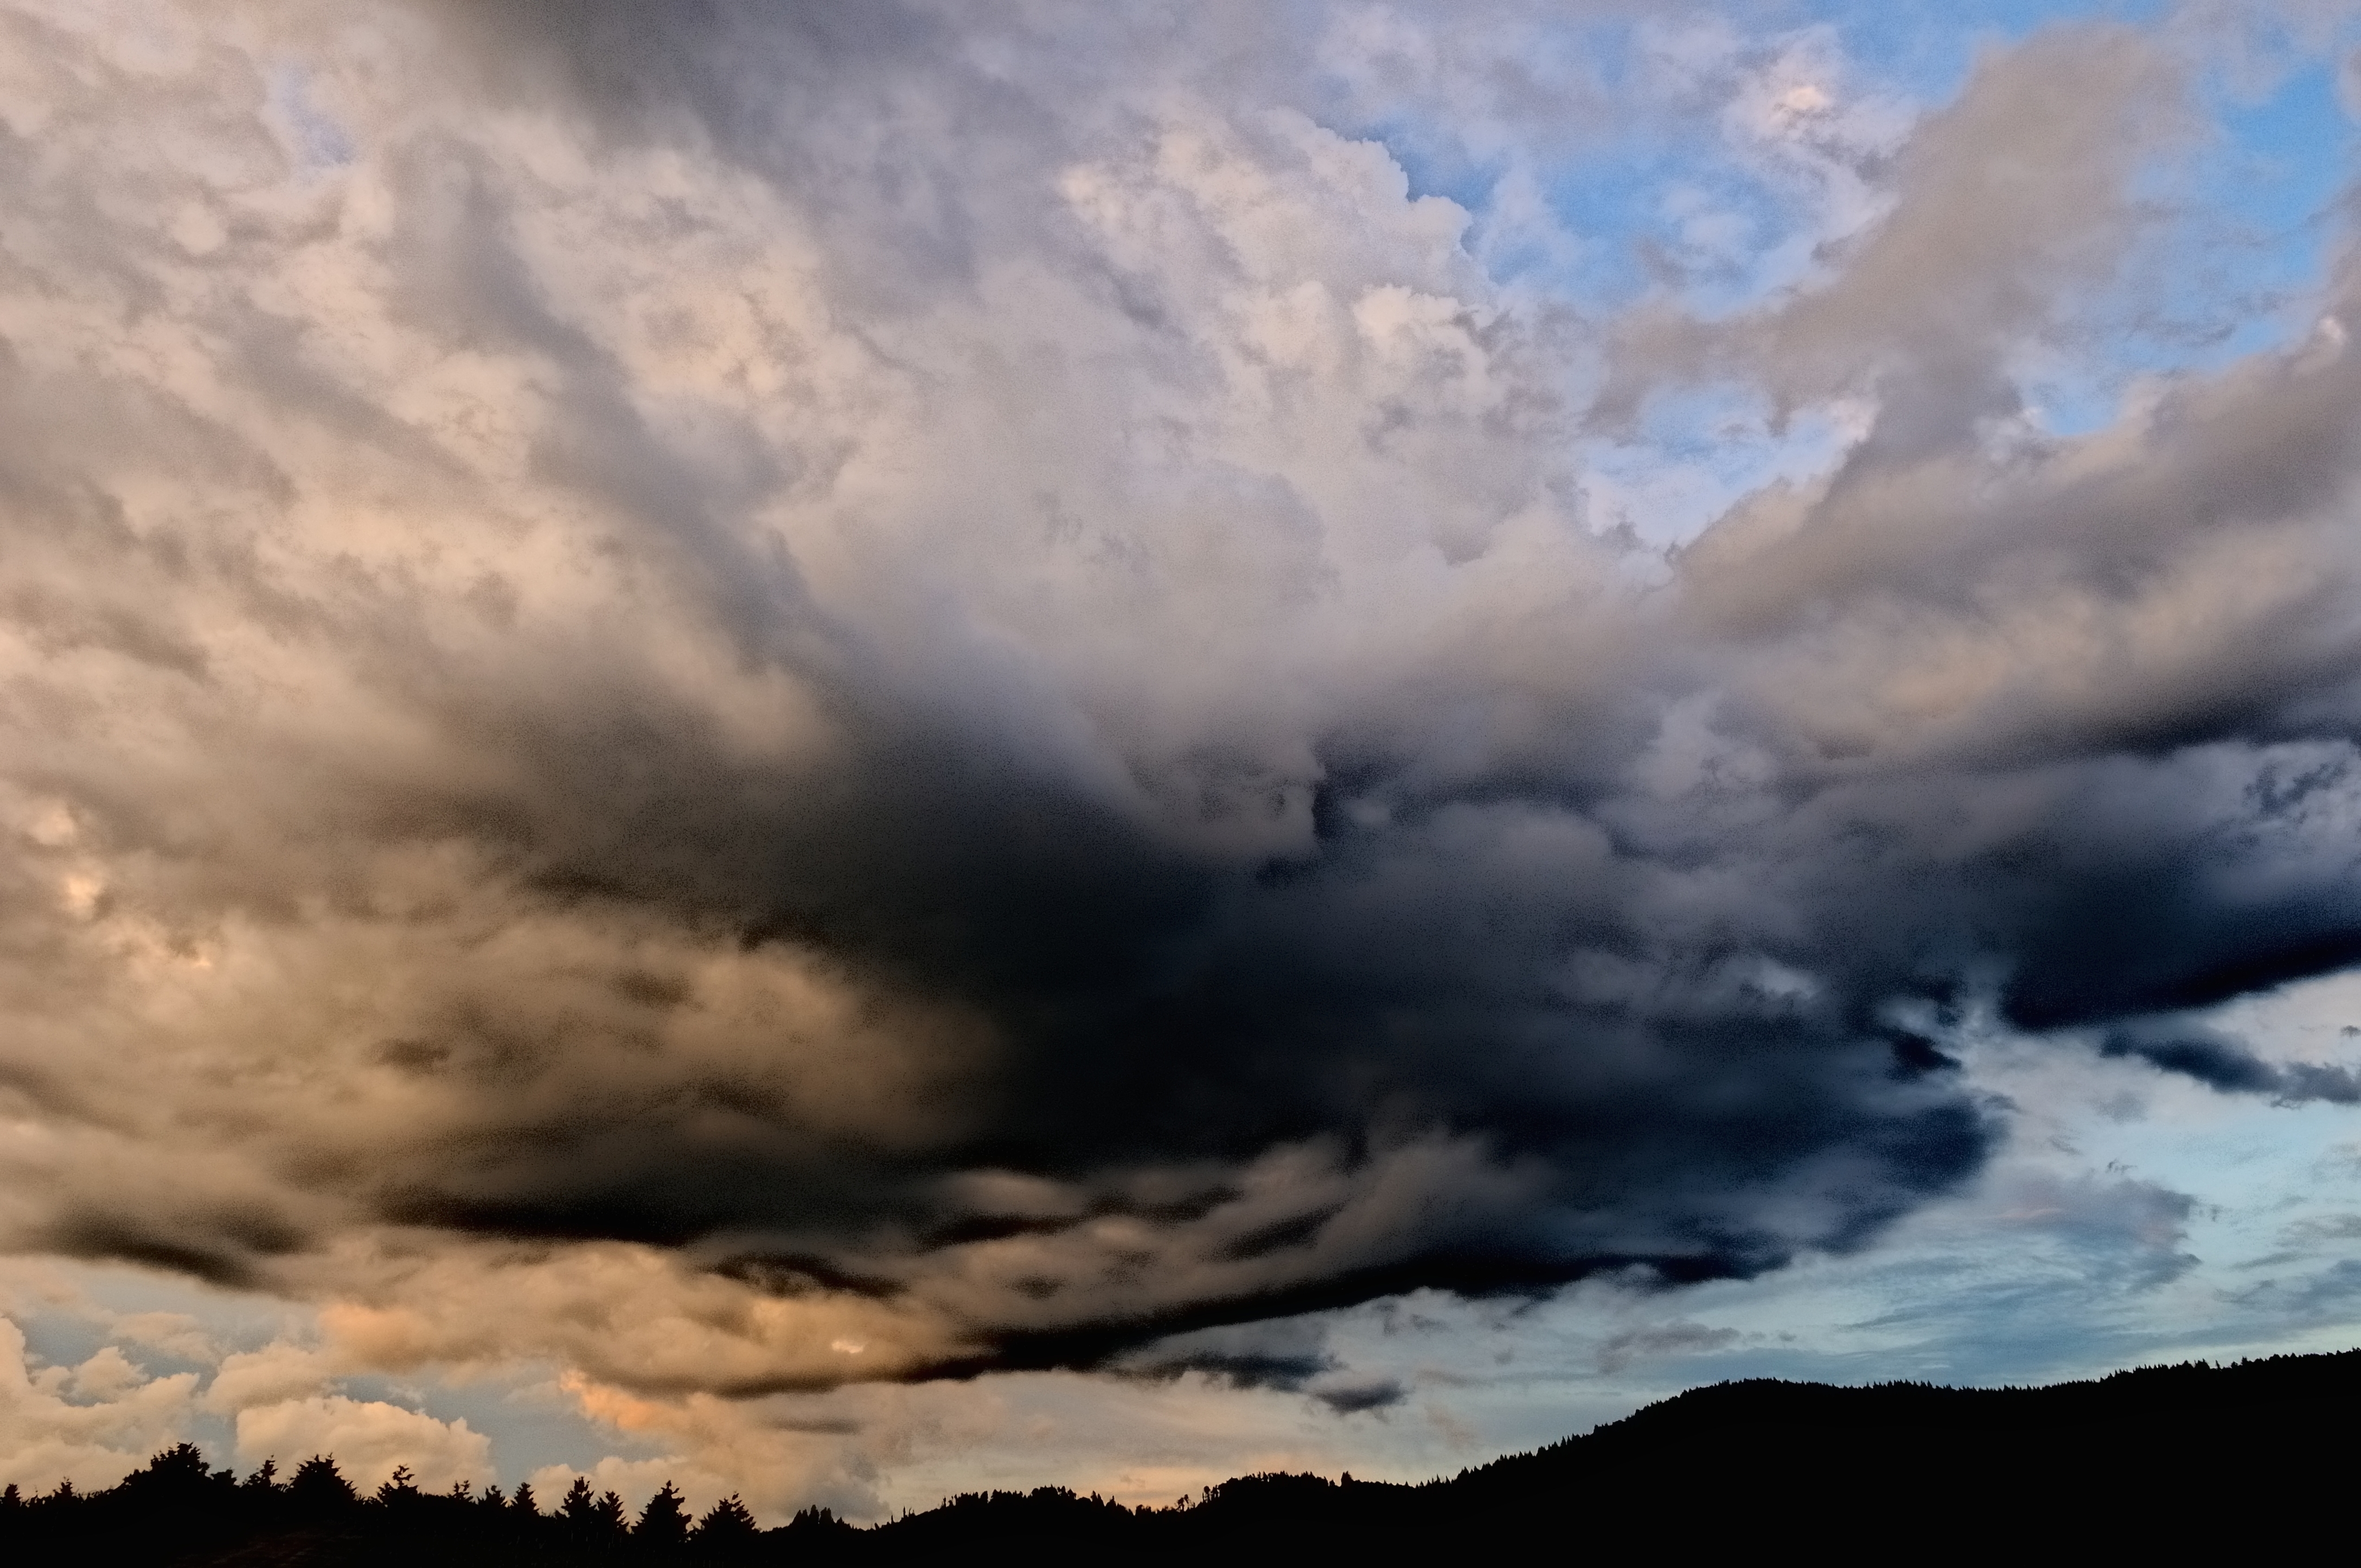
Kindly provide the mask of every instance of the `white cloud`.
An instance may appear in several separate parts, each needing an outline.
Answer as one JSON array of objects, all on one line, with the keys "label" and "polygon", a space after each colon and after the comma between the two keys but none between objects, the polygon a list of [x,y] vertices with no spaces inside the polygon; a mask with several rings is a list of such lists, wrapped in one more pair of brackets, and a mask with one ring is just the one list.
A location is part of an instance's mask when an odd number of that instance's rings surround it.
[{"label": "white cloud", "polygon": [[76,1366],[35,1366],[27,1357],[24,1335],[14,1321],[0,1317],[0,1481],[40,1492],[67,1478],[85,1492],[109,1486],[179,1439],[186,1428],[197,1379],[192,1373],[150,1378],[114,1346],[104,1347]]},{"label": "white cloud", "polygon": [[384,1401],[362,1401],[336,1394],[249,1406],[237,1411],[236,1426],[237,1454],[249,1467],[276,1457],[283,1472],[313,1455],[333,1455],[345,1476],[364,1492],[372,1490],[401,1466],[408,1466],[421,1489],[441,1492],[464,1480],[480,1487],[498,1479],[489,1440],[462,1419],[446,1421]]},{"label": "white cloud", "polygon": [[220,1354],[219,1348],[198,1318],[187,1312],[158,1310],[125,1313],[112,1318],[108,1331],[131,1343],[149,1347],[190,1361],[211,1362]]},{"label": "white cloud", "polygon": [[321,1352],[280,1341],[255,1351],[231,1354],[221,1358],[204,1394],[205,1408],[222,1414],[235,1414],[244,1409],[323,1395],[327,1391],[335,1370],[333,1360]]}]

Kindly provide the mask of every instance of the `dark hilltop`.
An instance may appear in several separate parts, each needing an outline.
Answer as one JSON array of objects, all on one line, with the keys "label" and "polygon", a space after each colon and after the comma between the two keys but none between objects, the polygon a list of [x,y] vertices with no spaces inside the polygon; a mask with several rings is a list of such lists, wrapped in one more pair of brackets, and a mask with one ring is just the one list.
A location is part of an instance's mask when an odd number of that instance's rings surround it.
[{"label": "dark hilltop", "polygon": [[1693,1389],[1585,1435],[1417,1486],[1274,1474],[1237,1477],[1170,1508],[1132,1508],[1058,1487],[962,1496],[869,1530],[812,1509],[765,1531],[734,1498],[693,1519],[668,1485],[633,1515],[613,1492],[596,1497],[582,1483],[547,1509],[531,1490],[425,1494],[401,1474],[363,1497],[324,1455],[282,1476],[271,1464],[242,1480],[183,1443],[104,1492],[0,1496],[0,1557],[13,1563],[149,1563],[179,1568],[315,1564],[935,1563],[990,1554],[1022,1562],[1403,1561],[1450,1551],[1633,1549],[1675,1553],[1704,1548],[1941,1557],[1967,1548],[2187,1550],[2333,1530],[2347,1515],[2361,1387],[2361,1351],[2241,1362],[2154,1366],[2044,1387],[1968,1389],[1898,1382],[1854,1388],[1756,1379]]}]

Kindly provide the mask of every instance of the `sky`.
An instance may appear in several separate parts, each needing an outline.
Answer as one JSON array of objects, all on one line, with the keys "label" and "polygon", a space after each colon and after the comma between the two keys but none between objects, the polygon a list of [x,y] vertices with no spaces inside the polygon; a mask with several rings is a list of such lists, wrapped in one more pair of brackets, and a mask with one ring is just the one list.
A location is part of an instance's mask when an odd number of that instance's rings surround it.
[{"label": "sky", "polygon": [[0,0],[0,1482],[101,1487],[183,1438],[240,1471],[332,1452],[364,1486],[405,1464],[430,1487],[594,1485],[874,1519],[967,1489],[1056,1484],[1158,1504],[1262,1469],[1418,1480],[1582,1431],[1682,1387],[1742,1376],[1993,1384],[2361,1343],[2361,266],[2353,245],[2361,7],[2340,0],[2122,5],[1066,4],[1044,0]]}]

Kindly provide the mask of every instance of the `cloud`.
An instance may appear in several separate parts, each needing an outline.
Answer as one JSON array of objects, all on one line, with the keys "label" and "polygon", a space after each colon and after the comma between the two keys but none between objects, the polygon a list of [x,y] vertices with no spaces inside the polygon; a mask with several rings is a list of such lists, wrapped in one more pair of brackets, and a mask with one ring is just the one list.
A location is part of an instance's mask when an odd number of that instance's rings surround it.
[{"label": "cloud", "polygon": [[1660,1325],[1629,1330],[1614,1334],[1601,1344],[1598,1356],[1598,1370],[1610,1376],[1626,1370],[1634,1361],[1708,1353],[1730,1346],[1743,1337],[1738,1330],[1711,1327],[1692,1321],[1681,1321]]},{"label": "cloud", "polygon": [[24,1334],[12,1321],[0,1317],[0,1481],[42,1491],[68,1477],[83,1492],[109,1486],[178,1437],[189,1413],[197,1376],[187,1373],[151,1378],[114,1346],[105,1346],[76,1366],[37,1366],[27,1354]]},{"label": "cloud", "polygon": [[219,1359],[203,1401],[213,1411],[232,1415],[246,1409],[295,1401],[329,1393],[335,1368],[333,1360],[319,1351],[277,1340],[255,1351],[230,1354]]},{"label": "cloud", "polygon": [[847,1390],[855,1402],[832,1401],[820,1406],[774,1399],[727,1399],[705,1394],[650,1398],[571,1373],[560,1380],[564,1396],[594,1427],[641,1455],[660,1449],[655,1457],[608,1455],[586,1471],[561,1464],[536,1469],[528,1479],[551,1506],[579,1474],[598,1491],[613,1490],[634,1504],[671,1480],[700,1512],[725,1496],[736,1495],[766,1518],[782,1519],[802,1507],[825,1506],[845,1517],[873,1518],[885,1511],[878,1490],[880,1457],[909,1453],[917,1428],[937,1434],[961,1424],[959,1412],[937,1410],[915,1417],[888,1404],[858,1400],[859,1393],[892,1395],[900,1390]]},{"label": "cloud", "polygon": [[1296,1319],[1213,1328],[1176,1335],[1140,1348],[1115,1363],[1117,1370],[1148,1378],[1175,1378],[1192,1371],[1239,1387],[1269,1387],[1296,1392],[1319,1376],[1339,1370],[1340,1364],[1328,1349],[1321,1325],[1312,1320]]},{"label": "cloud", "polygon": [[2361,1239],[2361,1214],[2346,1212],[2315,1217],[2293,1223],[2287,1228],[2285,1238],[2292,1242],[2306,1243]]},{"label": "cloud", "polygon": [[251,1406],[237,1412],[235,1439],[239,1458],[251,1467],[276,1456],[284,1470],[314,1454],[334,1455],[346,1477],[364,1491],[373,1490],[399,1467],[408,1466],[421,1489],[445,1492],[462,1480],[480,1486],[496,1479],[488,1437],[471,1430],[464,1419],[447,1422],[393,1404],[332,1395]]},{"label": "cloud", "polygon": [[1880,395],[1879,419],[1850,461],[1856,473],[1975,437],[1979,424],[2017,412],[2006,361],[2114,271],[2146,220],[2133,176],[2192,128],[2181,64],[2158,38],[2125,25],[2056,25],[2013,49],[1986,55],[1959,98],[1896,142],[1886,116],[1837,116],[1801,49],[1772,67],[1732,106],[1747,135],[1774,146],[1800,142],[1819,181],[1849,189],[1836,210],[1849,214],[1820,244],[1822,274],[1739,316],[1706,322],[1661,307],[1639,313],[1629,325],[1600,411],[1630,419],[1646,393],[1683,378],[1729,378],[1760,384],[1783,412],[1871,387]]},{"label": "cloud", "polygon": [[2188,1020],[2145,1020],[2111,1031],[2099,1047],[2103,1056],[2137,1058],[2162,1070],[2182,1074],[2223,1093],[2265,1093],[2288,1105],[2314,1100],[2346,1105],[2361,1102],[2361,1083],[2348,1069],[2312,1063],[2272,1063],[2257,1056],[2243,1043],[2220,1031]]},{"label": "cloud", "polygon": [[2187,1273],[2199,1260],[2187,1251],[2187,1227],[2199,1207],[2193,1197],[2156,1182],[2125,1176],[2085,1174],[2070,1179],[2030,1169],[2017,1174],[1993,1195],[2004,1204],[1993,1216],[2007,1227],[2045,1232],[2064,1243],[2089,1276],[2121,1281],[2136,1290],[2167,1284]]},{"label": "cloud", "polygon": [[2346,1322],[2355,1298],[2361,1297],[2361,1262],[2347,1258],[2286,1283],[2272,1277],[2229,1296],[2237,1306],[2258,1310],[2283,1322],[2306,1324]]},{"label": "cloud", "polygon": [[1407,1391],[1398,1379],[1381,1379],[1356,1383],[1341,1384],[1311,1391],[1317,1400],[1337,1415],[1351,1415],[1388,1409],[1399,1404],[1406,1398]]},{"label": "cloud", "polygon": [[145,1345],[187,1361],[212,1363],[219,1354],[217,1346],[200,1321],[188,1313],[157,1310],[124,1314],[114,1317],[109,1326],[112,1332],[134,1343]]},{"label": "cloud", "polygon": [[[1465,247],[1470,214],[1328,123],[1290,71],[1337,39],[1223,9],[1170,37],[1118,17],[1049,49],[1027,27],[921,7],[340,6],[209,14],[164,8],[136,41],[60,7],[7,6],[0,469],[11,544],[0,571],[0,978],[15,1024],[0,1055],[9,1243],[313,1300],[338,1369],[557,1365],[624,1410],[1013,1369],[1188,1367],[1304,1387],[1341,1411],[1376,1389],[1192,1337],[1422,1287],[1514,1298],[1603,1274],[1677,1282],[1755,1276],[1810,1249],[1849,1250],[1978,1169],[2001,1124],[1916,1024],[1985,1003],[2025,1029],[2114,1029],[2361,955],[2349,526],[2356,365],[2336,333],[2171,385],[2082,440],[2006,441],[2008,356],[2137,239],[2139,170],[2185,126],[2179,65],[2129,28],[2069,27],[1988,58],[1960,97],[1886,153],[1884,122],[1829,141],[1866,204],[1818,277],[1719,325],[1647,313],[1612,326],[1620,398],[1726,376],[1789,403],[1865,399],[1868,433],[1834,474],[1761,490],[1675,556],[1587,527],[1571,451],[1608,419],[1573,393],[1566,322],[1500,291]],[[479,1433],[329,1391],[283,1346],[224,1368],[241,1451],[334,1445],[349,1464],[488,1476]],[[1270,49],[1227,75],[1207,41],[1233,20]]]}]

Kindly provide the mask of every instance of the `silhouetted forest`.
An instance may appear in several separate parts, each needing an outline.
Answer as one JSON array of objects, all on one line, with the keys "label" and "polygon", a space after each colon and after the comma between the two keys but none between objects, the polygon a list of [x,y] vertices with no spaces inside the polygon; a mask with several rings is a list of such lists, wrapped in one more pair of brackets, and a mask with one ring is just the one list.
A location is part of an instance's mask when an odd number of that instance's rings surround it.
[{"label": "silhouetted forest", "polygon": [[1132,1508],[1059,1488],[971,1495],[865,1530],[813,1509],[767,1531],[733,1498],[692,1519],[669,1484],[637,1510],[581,1483],[547,1507],[530,1489],[423,1493],[403,1473],[362,1497],[326,1456],[238,1478],[183,1443],[106,1491],[0,1495],[0,1556],[10,1562],[242,1565],[443,1563],[917,1563],[1001,1552],[1025,1562],[1248,1562],[1348,1554],[1383,1562],[1438,1552],[1635,1547],[1677,1554],[1702,1546],[1942,1556],[1965,1545],[2039,1550],[2242,1543],[2342,1524],[2356,1458],[2352,1422],[2361,1407],[2361,1351],[2157,1367],[2045,1387],[1976,1390],[1904,1383],[1853,1388],[1755,1379],[1692,1390],[1586,1435],[1416,1486],[1276,1474],[1240,1477],[1165,1508]]}]

